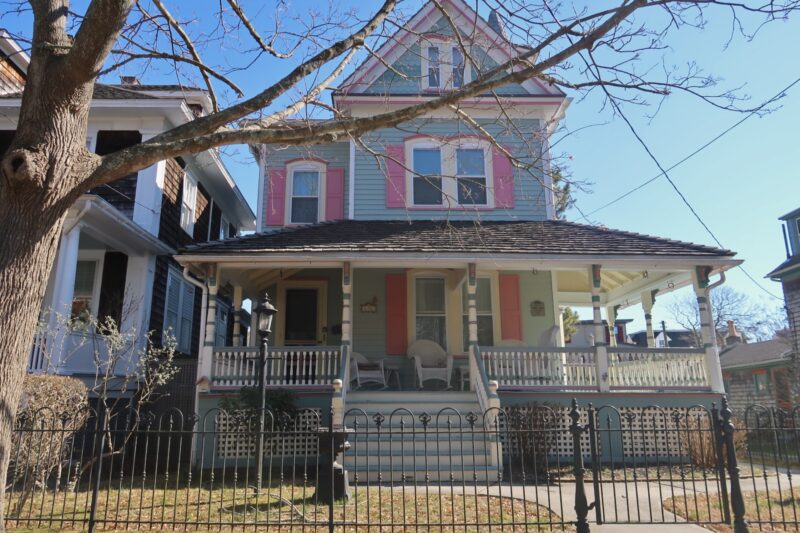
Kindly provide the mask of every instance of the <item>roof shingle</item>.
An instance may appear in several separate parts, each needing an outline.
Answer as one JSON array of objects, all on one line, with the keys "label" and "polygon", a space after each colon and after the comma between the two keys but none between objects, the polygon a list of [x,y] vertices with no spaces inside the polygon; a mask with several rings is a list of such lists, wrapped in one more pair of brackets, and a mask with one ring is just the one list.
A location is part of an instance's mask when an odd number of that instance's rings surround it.
[{"label": "roof shingle", "polygon": [[253,253],[268,252],[385,252],[503,254],[539,254],[659,256],[690,256],[716,258],[730,258],[734,252],[713,247],[563,221],[399,221],[343,220],[249,235],[237,238],[188,246],[180,252],[193,255],[200,254]]}]

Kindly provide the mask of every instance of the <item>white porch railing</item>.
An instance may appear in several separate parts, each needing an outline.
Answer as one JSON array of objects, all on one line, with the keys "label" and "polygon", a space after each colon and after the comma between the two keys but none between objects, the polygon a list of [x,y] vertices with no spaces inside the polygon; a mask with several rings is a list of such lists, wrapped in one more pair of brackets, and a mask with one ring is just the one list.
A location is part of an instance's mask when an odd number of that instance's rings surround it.
[{"label": "white porch railing", "polygon": [[482,359],[490,379],[498,381],[500,387],[519,387],[554,388],[567,390],[597,387],[595,357],[594,348],[569,349],[565,348],[484,347],[483,347],[481,349]]},{"label": "white porch railing", "polygon": [[47,346],[49,338],[45,331],[38,331],[34,336],[31,352],[29,358],[29,362],[27,371],[31,373],[38,373],[45,372],[48,370],[50,355],[48,352],[48,346]]},{"label": "white porch railing", "polygon": [[710,389],[710,383],[706,366],[704,350],[684,348],[677,349],[639,348],[620,347],[608,349],[609,365],[609,380],[611,389],[626,389],[630,390],[647,389],[665,390],[672,389]]},{"label": "white porch railing", "polygon": [[[513,388],[561,390],[598,390],[596,348],[480,347],[481,359],[489,380],[496,380],[501,388]],[[665,349],[621,347],[608,349],[609,367],[609,382],[611,390],[710,390],[710,385],[703,349]]]},{"label": "white porch railing", "polygon": [[[291,385],[312,386],[329,386],[333,384],[333,380],[339,377],[341,350],[340,346],[315,346],[311,347],[269,347],[265,376],[266,386],[287,386]],[[213,386],[230,387],[257,386],[258,382],[259,347],[220,347],[213,350],[212,373],[211,380]]]}]

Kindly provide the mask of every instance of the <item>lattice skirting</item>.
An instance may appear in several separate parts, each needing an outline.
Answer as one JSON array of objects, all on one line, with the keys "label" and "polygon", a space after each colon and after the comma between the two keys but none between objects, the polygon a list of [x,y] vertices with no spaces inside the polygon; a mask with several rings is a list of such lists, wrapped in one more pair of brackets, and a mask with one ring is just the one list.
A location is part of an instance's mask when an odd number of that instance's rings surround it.
[{"label": "lattice skirting", "polygon": [[[288,430],[282,430],[280,437],[269,437],[265,439],[264,448],[264,454],[268,457],[301,457],[305,456],[314,457],[318,456],[318,442],[317,431],[321,414],[321,409],[306,409],[298,414],[291,424]],[[256,455],[257,435],[250,431],[234,417],[219,413],[215,418],[216,430],[214,447],[217,458],[222,459],[247,459]]]}]

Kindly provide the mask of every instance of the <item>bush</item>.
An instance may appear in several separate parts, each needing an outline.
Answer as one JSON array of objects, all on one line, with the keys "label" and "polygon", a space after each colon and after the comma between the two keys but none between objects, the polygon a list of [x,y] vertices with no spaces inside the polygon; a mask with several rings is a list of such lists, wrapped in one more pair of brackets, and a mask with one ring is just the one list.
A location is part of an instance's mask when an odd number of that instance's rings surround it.
[{"label": "bush", "polygon": [[[710,417],[706,415],[690,416],[681,419],[679,423],[679,429],[682,447],[695,467],[703,469],[712,469],[717,468],[715,440],[712,436],[711,421]],[[745,427],[736,419],[732,418],[732,424],[737,428],[733,436],[734,447],[737,457],[747,451],[747,433],[741,429]]]},{"label": "bush", "polygon": [[559,406],[554,406],[535,402],[528,404],[510,407],[505,410],[508,438],[505,444],[508,448],[510,457],[515,458],[516,466],[524,467],[527,478],[547,481],[548,464],[549,458],[553,453],[556,443],[558,432],[561,426],[563,409]]},{"label": "bush", "polygon": [[[256,428],[258,424],[260,407],[260,398],[259,389],[255,387],[242,387],[237,396],[227,397],[220,401],[220,408],[229,414],[241,419],[241,423]],[[264,401],[266,413],[266,425],[268,426],[274,423],[285,423],[294,419],[297,412],[295,395],[289,389],[266,389]],[[270,412],[272,416],[270,421]]]},{"label": "bush", "polygon": [[26,375],[23,382],[23,394],[16,414],[18,431],[13,434],[11,460],[9,467],[12,482],[24,484],[19,490],[20,498],[15,509],[21,509],[25,501],[34,488],[45,486],[51,475],[60,468],[66,459],[71,448],[70,443],[73,437],[85,424],[89,416],[87,387],[80,381],[72,377],[48,375]]}]

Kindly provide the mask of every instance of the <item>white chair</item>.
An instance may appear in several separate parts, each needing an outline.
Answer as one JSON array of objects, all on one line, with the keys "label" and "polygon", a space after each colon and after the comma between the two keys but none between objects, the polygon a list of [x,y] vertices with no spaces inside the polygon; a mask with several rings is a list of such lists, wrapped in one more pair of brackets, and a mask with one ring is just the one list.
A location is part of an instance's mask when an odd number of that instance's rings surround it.
[{"label": "white chair", "polygon": [[357,388],[361,388],[365,384],[379,384],[383,390],[387,387],[383,360],[371,361],[361,354],[357,352],[351,352],[351,382],[356,381]]},{"label": "white chair", "polygon": [[419,384],[421,390],[425,382],[433,380],[443,382],[447,388],[451,388],[451,379],[453,367],[453,359],[441,346],[434,342],[429,340],[416,340],[408,348],[408,356],[414,363]]}]

